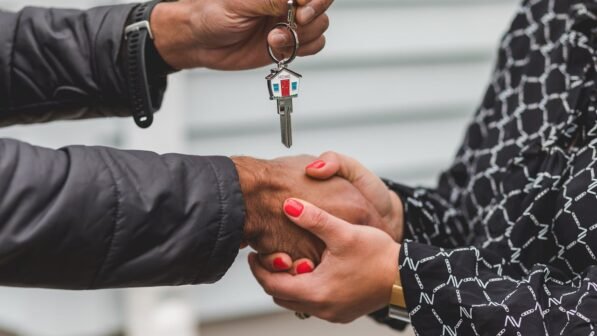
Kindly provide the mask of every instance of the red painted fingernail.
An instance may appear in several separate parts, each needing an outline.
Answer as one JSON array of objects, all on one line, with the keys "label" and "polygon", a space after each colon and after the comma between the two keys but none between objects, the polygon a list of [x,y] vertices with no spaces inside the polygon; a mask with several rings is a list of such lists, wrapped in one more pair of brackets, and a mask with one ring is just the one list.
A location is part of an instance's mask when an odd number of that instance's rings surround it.
[{"label": "red painted fingernail", "polygon": [[316,160],[318,161],[315,161],[306,167],[309,169],[319,169],[323,168],[326,164],[325,162],[321,160]]},{"label": "red painted fingernail", "polygon": [[288,265],[285,263],[281,257],[274,258],[273,265],[276,270],[286,270],[288,269]]},{"label": "red painted fingernail", "polygon": [[298,265],[296,270],[298,275],[299,274],[311,273],[313,270],[312,266],[307,262],[304,262]]},{"label": "red painted fingernail", "polygon": [[290,199],[286,201],[284,206],[284,210],[289,216],[294,217],[298,217],[302,214],[304,207],[301,203],[295,200],[291,199]]}]

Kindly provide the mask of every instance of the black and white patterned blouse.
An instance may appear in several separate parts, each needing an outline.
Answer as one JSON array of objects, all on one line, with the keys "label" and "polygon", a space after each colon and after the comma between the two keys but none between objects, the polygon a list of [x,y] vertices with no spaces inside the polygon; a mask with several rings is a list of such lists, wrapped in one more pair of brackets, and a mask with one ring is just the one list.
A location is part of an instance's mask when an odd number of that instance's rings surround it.
[{"label": "black and white patterned blouse", "polygon": [[420,335],[597,335],[597,85],[597,1],[530,0],[523,2],[500,46],[497,66],[482,104],[469,127],[464,141],[451,168],[442,175],[437,189],[412,189],[390,183],[390,187],[401,195],[405,204],[405,228],[407,239],[401,251],[400,272],[414,329]]}]

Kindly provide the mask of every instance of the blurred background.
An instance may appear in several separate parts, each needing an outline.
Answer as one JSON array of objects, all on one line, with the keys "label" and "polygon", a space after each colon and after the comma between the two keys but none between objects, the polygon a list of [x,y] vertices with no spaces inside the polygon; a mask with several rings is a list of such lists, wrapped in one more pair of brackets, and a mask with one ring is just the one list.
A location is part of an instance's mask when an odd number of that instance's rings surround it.
[{"label": "blurred background", "polygon": [[[433,185],[439,171],[448,166],[466,126],[480,101],[490,75],[496,47],[516,8],[517,0],[337,0],[329,13],[331,20],[326,49],[317,56],[295,61],[290,67],[303,75],[301,95],[294,103],[294,146],[290,151],[281,146],[275,102],[269,101],[264,78],[269,68],[243,72],[221,72],[202,70],[180,73],[171,77],[164,107],[150,130],[136,129],[131,118],[68,122],[2,129],[0,135],[54,148],[71,144],[106,145],[122,148],[195,154],[246,155],[268,158],[305,153],[316,154],[331,149],[354,156],[380,175],[409,184]],[[250,275],[245,258],[248,252],[243,251],[224,279],[219,284],[194,287],[77,292],[0,288],[0,335],[47,336],[85,336],[124,335],[131,336],[310,335],[314,336],[391,335],[397,334],[364,318],[348,326],[338,326],[315,320],[297,321],[293,315],[276,308]],[[26,5],[73,7],[81,8],[118,3],[114,1],[56,0],[0,1],[0,9],[16,10]]]}]

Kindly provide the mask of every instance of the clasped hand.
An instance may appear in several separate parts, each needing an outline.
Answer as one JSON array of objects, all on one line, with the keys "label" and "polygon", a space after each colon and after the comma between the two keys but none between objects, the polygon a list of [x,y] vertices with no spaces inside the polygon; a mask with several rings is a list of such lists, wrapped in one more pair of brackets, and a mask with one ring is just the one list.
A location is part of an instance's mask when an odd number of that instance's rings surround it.
[{"label": "clasped hand", "polygon": [[[389,190],[381,180],[355,160],[335,153],[327,153],[306,167],[309,182],[325,184],[335,180],[349,183],[363,198],[352,199],[362,203],[357,208],[358,212],[369,211],[367,216],[361,215],[360,220],[350,220],[345,214],[353,204],[343,202],[346,196],[340,192],[330,193],[318,203],[301,199],[304,195],[286,199],[281,206],[286,217],[295,224],[297,229],[314,236],[320,244],[311,252],[320,253],[314,256],[310,254],[297,254],[290,244],[288,249],[279,249],[280,253],[262,254],[250,254],[249,261],[252,272],[267,294],[271,295],[277,304],[288,309],[309,314],[333,322],[346,323],[382,308],[388,304],[392,286],[397,275],[399,247],[398,242],[402,241],[403,211],[401,201],[395,193]],[[339,206],[329,211],[324,210],[325,203],[336,199]],[[302,244],[299,237],[292,242]],[[381,220],[362,221],[371,218]]]}]

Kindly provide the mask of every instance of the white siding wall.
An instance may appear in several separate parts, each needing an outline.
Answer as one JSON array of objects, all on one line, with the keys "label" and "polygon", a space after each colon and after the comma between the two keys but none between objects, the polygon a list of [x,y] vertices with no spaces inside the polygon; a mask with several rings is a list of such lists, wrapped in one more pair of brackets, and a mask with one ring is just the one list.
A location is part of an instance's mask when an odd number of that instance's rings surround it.
[{"label": "white siding wall", "polygon": [[[330,11],[331,21],[326,50],[316,57],[296,60],[290,67],[303,75],[300,97],[295,102],[294,124],[295,146],[289,151],[280,144],[279,125],[274,102],[269,101],[264,77],[270,72],[268,68],[243,72],[220,72],[201,70],[174,75],[163,111],[158,114],[155,127],[148,131],[137,130],[129,119],[54,123],[40,126],[16,127],[0,130],[1,137],[14,137],[41,145],[53,147],[69,144],[99,144],[148,149],[160,152],[175,151],[196,154],[250,155],[266,158],[303,153],[319,153],[330,148],[354,156],[381,175],[410,183],[432,183],[440,169],[447,166],[460,140],[467,121],[480,101],[490,74],[495,47],[515,8],[515,0],[338,0]],[[32,335],[89,335],[91,330],[111,330],[123,323],[120,308],[121,293],[111,291],[90,294],[4,289],[0,291],[0,323],[27,331]],[[188,289],[188,295],[204,320],[267,312],[273,309],[271,302],[258,287],[246,267],[245,253],[241,253],[237,262],[223,281],[215,285]],[[37,0],[29,4],[77,6],[110,3],[105,1]],[[33,312],[50,317],[51,322],[41,326],[26,323]],[[22,7],[23,1],[0,1],[0,7],[13,9]],[[67,321],[83,321],[69,330]]]}]

